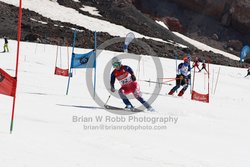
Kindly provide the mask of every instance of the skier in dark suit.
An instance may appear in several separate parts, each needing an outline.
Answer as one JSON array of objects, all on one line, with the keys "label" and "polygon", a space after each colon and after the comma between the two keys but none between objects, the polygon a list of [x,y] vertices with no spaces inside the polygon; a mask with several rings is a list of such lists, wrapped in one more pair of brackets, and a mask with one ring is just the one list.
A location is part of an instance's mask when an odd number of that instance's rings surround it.
[{"label": "skier in dark suit", "polygon": [[4,51],[2,52],[7,52],[5,51],[9,52],[8,43],[7,37],[5,35],[4,38],[4,47],[3,45]]}]

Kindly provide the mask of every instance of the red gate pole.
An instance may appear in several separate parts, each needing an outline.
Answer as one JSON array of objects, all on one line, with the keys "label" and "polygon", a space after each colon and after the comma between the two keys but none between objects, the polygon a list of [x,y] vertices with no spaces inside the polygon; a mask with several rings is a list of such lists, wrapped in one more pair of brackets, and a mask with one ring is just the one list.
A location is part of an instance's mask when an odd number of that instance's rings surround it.
[{"label": "red gate pole", "polygon": [[[21,34],[21,30],[22,14],[22,0],[20,0],[19,3],[19,11],[18,24],[18,28],[17,43],[17,48],[16,63],[16,69],[15,73],[16,83],[17,85],[18,76],[18,72],[19,56],[20,44]],[[11,118],[10,133],[12,133],[14,121],[14,114],[15,108],[16,94],[16,90],[15,88],[15,93],[13,98],[12,113]]]}]

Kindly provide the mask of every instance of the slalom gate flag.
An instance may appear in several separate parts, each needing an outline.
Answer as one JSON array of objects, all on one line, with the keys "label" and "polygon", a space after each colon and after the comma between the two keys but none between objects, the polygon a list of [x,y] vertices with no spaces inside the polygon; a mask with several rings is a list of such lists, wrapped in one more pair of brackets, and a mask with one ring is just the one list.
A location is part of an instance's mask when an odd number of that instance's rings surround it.
[{"label": "slalom gate flag", "polygon": [[195,68],[194,66],[193,78],[191,95],[191,99],[194,100],[204,102],[209,103],[209,96],[210,98],[209,93],[209,63],[208,65],[208,73],[207,77],[208,75],[208,81],[207,79],[208,83],[208,86],[207,84],[208,88],[208,93],[206,94],[199,93],[195,91],[194,92],[195,77]]},{"label": "slalom gate flag", "polygon": [[242,60],[246,57],[249,52],[250,54],[250,46],[246,45],[242,48],[240,56],[240,63],[242,63]]},{"label": "slalom gate flag", "polygon": [[198,101],[205,102],[209,103],[209,93],[207,94],[202,94],[197,92],[193,90],[191,95],[191,99],[194,100]]},{"label": "slalom gate flag", "polygon": [[128,45],[132,42],[135,37],[135,35],[131,32],[127,34],[125,39],[124,46],[123,50],[124,48],[124,52],[128,52]]},{"label": "slalom gate flag", "polygon": [[71,69],[72,68],[95,68],[96,64],[95,59],[95,52],[94,50],[90,52],[85,54],[78,54],[72,53]]},{"label": "slalom gate flag", "polygon": [[55,75],[59,75],[68,77],[69,75],[69,70],[68,69],[64,69],[56,67],[55,68],[55,72],[54,73]]},{"label": "slalom gate flag", "polygon": [[[55,67],[54,74],[57,75],[68,77],[69,75],[69,68],[68,70],[69,66],[69,55],[66,56],[68,56],[67,60],[67,64],[68,68],[66,69],[61,68],[62,65],[61,64],[62,59],[61,54],[61,46],[60,49],[60,67],[57,67],[58,54],[58,50],[59,46],[57,46],[56,57],[55,63]],[[68,50],[68,45],[67,47],[67,52]]]},{"label": "slalom gate flag", "polygon": [[3,94],[9,96],[13,96],[13,97],[15,96],[16,84],[16,80],[15,78],[11,76],[3,70],[0,67],[0,94]]}]

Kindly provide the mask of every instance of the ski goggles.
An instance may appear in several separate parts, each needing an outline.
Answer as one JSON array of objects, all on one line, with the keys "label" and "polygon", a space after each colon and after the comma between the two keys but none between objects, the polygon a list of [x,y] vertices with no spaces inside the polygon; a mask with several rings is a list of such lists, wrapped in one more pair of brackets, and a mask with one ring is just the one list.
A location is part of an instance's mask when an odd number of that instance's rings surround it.
[{"label": "ski goggles", "polygon": [[116,67],[121,65],[121,63],[117,62],[116,62],[111,65],[114,67]]}]

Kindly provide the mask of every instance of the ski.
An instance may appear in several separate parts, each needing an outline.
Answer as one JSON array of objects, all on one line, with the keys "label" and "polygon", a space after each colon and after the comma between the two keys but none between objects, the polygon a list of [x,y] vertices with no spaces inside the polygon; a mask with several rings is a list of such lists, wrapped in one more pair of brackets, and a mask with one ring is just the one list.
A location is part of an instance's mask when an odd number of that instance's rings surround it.
[{"label": "ski", "polygon": [[128,109],[112,106],[108,105],[104,105],[105,108],[109,110],[120,110],[124,111],[137,112],[142,112],[144,111],[136,108]]},{"label": "ski", "polygon": [[174,95],[170,95],[166,94],[166,96],[176,98],[184,98],[182,94],[182,96]]},{"label": "ski", "polygon": [[167,94],[164,96],[169,97],[182,100],[191,100],[191,98],[187,96],[181,95],[183,96],[173,95],[169,95]]}]

